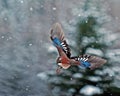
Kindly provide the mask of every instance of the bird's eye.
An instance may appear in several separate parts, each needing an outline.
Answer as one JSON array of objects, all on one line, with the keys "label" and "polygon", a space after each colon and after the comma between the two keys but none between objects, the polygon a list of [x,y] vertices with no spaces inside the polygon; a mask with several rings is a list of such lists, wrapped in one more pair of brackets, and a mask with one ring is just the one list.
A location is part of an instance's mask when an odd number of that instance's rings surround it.
[{"label": "bird's eye", "polygon": [[61,57],[58,57],[57,62],[57,63],[61,63]]}]

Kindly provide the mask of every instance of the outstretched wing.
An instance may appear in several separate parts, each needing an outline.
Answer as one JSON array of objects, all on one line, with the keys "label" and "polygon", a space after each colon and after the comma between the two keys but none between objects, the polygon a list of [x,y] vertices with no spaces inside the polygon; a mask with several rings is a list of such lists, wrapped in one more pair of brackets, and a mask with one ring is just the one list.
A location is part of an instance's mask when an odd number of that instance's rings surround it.
[{"label": "outstretched wing", "polygon": [[108,61],[100,57],[96,56],[89,55],[85,54],[86,55],[82,55],[77,57],[71,57],[72,59],[76,59],[75,60],[80,62],[80,67],[85,68],[87,68],[94,69],[99,67],[107,62]]},{"label": "outstretched wing", "polygon": [[60,24],[59,23],[55,23],[52,27],[50,31],[51,36],[50,37],[56,47],[60,47],[65,53],[70,59],[70,57],[71,55],[69,46],[68,45],[64,37],[64,33],[62,29]]}]

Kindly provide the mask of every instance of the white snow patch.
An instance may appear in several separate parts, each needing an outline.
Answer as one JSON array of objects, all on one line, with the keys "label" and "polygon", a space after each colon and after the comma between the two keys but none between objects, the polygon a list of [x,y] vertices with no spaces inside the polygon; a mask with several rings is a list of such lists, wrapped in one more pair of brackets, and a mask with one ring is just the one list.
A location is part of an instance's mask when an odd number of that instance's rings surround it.
[{"label": "white snow patch", "polygon": [[88,48],[86,52],[86,53],[91,54],[93,54],[94,52],[94,54],[99,56],[103,56],[103,52],[102,51],[98,49]]},{"label": "white snow patch", "polygon": [[76,73],[71,77],[76,78],[82,78],[83,75],[80,73]]},{"label": "white snow patch", "polygon": [[78,14],[79,18],[81,15],[82,14]]},{"label": "white snow patch", "polygon": [[42,72],[36,75],[42,80],[45,80],[45,82],[48,78],[47,74],[44,72]]},{"label": "white snow patch", "polygon": [[2,36],[1,36],[2,39],[6,37]]},{"label": "white snow patch", "polygon": [[33,11],[33,9],[34,8],[30,7],[30,11]]},{"label": "white snow patch", "polygon": [[56,10],[56,7],[51,8],[54,10]]},{"label": "white snow patch", "polygon": [[21,0],[20,3],[25,3],[23,2],[25,1]]},{"label": "white snow patch", "polygon": [[34,44],[30,43],[29,46],[32,46]]},{"label": "white snow patch", "polygon": [[83,95],[91,96],[95,94],[101,94],[102,92],[102,90],[98,87],[96,87],[91,85],[87,85],[83,87],[80,91],[80,93],[85,94]]},{"label": "white snow patch", "polygon": [[101,78],[96,76],[90,76],[88,79],[95,82],[100,81],[101,81]]}]

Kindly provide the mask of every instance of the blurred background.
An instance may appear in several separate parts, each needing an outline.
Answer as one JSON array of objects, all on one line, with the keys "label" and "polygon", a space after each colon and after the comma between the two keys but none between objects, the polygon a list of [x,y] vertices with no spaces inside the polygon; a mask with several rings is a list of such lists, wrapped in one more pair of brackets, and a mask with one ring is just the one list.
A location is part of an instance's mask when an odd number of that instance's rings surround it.
[{"label": "blurred background", "polygon": [[[119,30],[120,22],[120,17],[119,8],[120,0],[0,0],[0,96],[120,96],[120,42],[120,28]],[[109,61],[103,66],[93,71],[80,69],[77,67],[72,67],[67,70],[63,70],[58,76],[55,71],[57,67],[56,62],[55,62],[58,55],[56,48],[52,44],[49,37],[50,35],[49,31],[51,26],[56,22],[60,22],[61,23],[66,36],[66,39],[72,51],[73,56],[86,53],[91,54],[97,55],[107,59]]]}]

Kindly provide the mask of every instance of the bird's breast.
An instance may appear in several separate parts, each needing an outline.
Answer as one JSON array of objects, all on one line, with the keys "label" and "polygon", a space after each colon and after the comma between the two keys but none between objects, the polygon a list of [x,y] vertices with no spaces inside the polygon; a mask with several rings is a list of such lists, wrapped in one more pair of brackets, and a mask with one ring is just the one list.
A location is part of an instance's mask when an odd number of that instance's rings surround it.
[{"label": "bird's breast", "polygon": [[61,63],[65,64],[69,64],[69,59],[64,57],[61,59]]},{"label": "bird's breast", "polygon": [[63,69],[67,69],[71,66],[68,58],[62,57],[61,59],[61,63],[59,63],[57,64],[63,68]]},{"label": "bird's breast", "polygon": [[63,69],[67,69],[72,65],[63,63],[58,63],[58,65],[62,67]]}]

